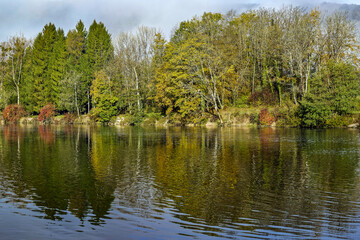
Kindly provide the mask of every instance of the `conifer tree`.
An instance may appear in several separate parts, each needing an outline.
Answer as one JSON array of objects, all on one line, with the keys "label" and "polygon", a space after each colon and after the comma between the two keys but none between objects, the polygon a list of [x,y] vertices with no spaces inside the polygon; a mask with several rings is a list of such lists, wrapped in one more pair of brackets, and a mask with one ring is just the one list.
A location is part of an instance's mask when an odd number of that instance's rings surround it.
[{"label": "conifer tree", "polygon": [[85,52],[86,30],[82,21],[80,20],[77,24],[75,29],[70,30],[67,35],[66,40],[66,48],[68,53],[66,70],[66,75],[60,82],[60,87],[61,91],[59,99],[59,107],[61,111],[76,112],[79,116],[80,112],[85,112],[85,107],[81,107],[81,102],[85,102],[87,98],[86,89],[82,83],[83,72],[82,68],[84,67]]},{"label": "conifer tree", "polygon": [[49,23],[43,29],[42,33],[39,33],[34,42],[32,50],[31,63],[31,78],[28,80],[31,82],[30,86],[32,89],[30,89],[32,106],[31,111],[38,112],[42,108],[44,104],[49,103],[57,104],[58,99],[57,99],[59,91],[59,82],[65,75],[66,54],[64,31],[60,29],[56,30],[55,24]]},{"label": "conifer tree", "polygon": [[49,69],[49,73],[50,77],[47,82],[47,88],[49,92],[48,98],[48,102],[54,103],[57,108],[59,105],[59,94],[61,90],[60,87],[60,81],[65,78],[66,72],[66,64],[68,52],[66,50],[66,45],[64,33],[62,29],[58,29],[56,33],[56,40],[53,47],[53,51],[51,55]]},{"label": "conifer tree", "polygon": [[83,80],[83,84],[86,89],[87,97],[87,109],[89,113],[91,105],[90,92],[91,82],[95,79],[95,72],[101,70],[113,57],[113,47],[111,43],[111,36],[102,22],[97,23],[94,19],[94,21],[90,27],[88,35],[86,41],[86,49],[85,62],[82,63]]}]

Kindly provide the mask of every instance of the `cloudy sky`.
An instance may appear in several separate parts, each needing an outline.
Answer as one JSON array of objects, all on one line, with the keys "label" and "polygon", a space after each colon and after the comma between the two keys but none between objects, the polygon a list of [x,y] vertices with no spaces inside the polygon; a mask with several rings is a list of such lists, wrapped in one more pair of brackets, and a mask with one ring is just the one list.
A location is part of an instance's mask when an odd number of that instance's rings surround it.
[{"label": "cloudy sky", "polygon": [[[51,22],[67,31],[75,26],[79,19],[82,19],[87,28],[94,19],[104,22],[112,35],[115,36],[123,31],[131,31],[142,25],[155,27],[168,36],[171,31],[177,23],[190,18],[195,15],[201,15],[204,11],[225,12],[232,9],[240,12],[250,8],[265,7],[279,7],[290,4],[295,5],[317,5],[324,1],[324,0],[251,0],[100,0],[9,0],[0,0],[0,41],[5,41],[10,36],[22,34],[29,38],[35,37],[42,29],[45,24]],[[328,2],[346,3],[360,4],[360,0],[325,0]]]}]

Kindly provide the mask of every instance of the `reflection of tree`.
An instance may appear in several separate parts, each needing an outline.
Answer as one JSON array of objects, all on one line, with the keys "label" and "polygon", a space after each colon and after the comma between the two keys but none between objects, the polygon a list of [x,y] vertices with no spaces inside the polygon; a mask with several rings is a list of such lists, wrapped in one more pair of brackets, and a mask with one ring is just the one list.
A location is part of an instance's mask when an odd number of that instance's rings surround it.
[{"label": "reflection of tree", "polygon": [[[306,130],[302,132],[302,147],[304,159],[308,159],[307,164],[311,175],[309,176],[317,188],[322,194],[314,199],[313,204],[319,208],[323,207],[323,211],[318,214],[317,218],[328,219],[329,223],[327,227],[328,231],[341,232],[347,232],[352,230],[347,226],[349,222],[344,220],[344,216],[351,218],[358,216],[353,210],[355,206],[351,203],[359,201],[358,192],[355,187],[359,182],[358,172],[359,164],[359,158],[357,140],[358,142],[358,131],[346,131],[339,129],[334,130],[312,131]],[[317,226],[320,230],[324,231],[324,226]]]},{"label": "reflection of tree", "polygon": [[282,159],[283,158],[279,158],[280,150],[280,145],[279,136],[278,132],[271,128],[263,128],[259,130],[260,146],[261,157],[260,162],[261,160],[261,166],[260,170],[262,175],[262,178],[260,182],[264,184],[266,189],[278,189],[282,183],[283,178],[277,176],[281,173],[283,165]]},{"label": "reflection of tree", "polygon": [[192,222],[202,219],[209,223],[216,224],[232,219],[236,219],[244,212],[249,211],[244,203],[249,195],[249,188],[247,184],[243,184],[246,178],[247,158],[243,163],[239,158],[234,158],[235,154],[239,153],[237,148],[227,145],[227,142],[224,130],[200,130],[192,129],[190,133],[183,132],[180,134],[167,133],[166,147],[157,146],[156,150],[157,162],[158,163],[156,180],[163,184],[165,189],[169,189],[168,193],[168,197],[173,198],[179,211],[190,215],[179,215],[180,219]]},{"label": "reflection of tree", "polygon": [[[112,186],[113,182],[107,182],[96,180],[89,158],[92,146],[92,142],[87,140],[91,137],[86,129],[67,129],[68,133],[72,131],[71,135],[55,135],[54,131],[51,127],[39,126],[38,131],[41,141],[36,141],[37,137],[33,133],[23,138],[22,151],[18,160],[14,162],[14,148],[19,148],[12,143],[8,146],[4,146],[8,151],[3,154],[2,158],[5,162],[1,162],[2,166],[7,168],[7,174],[14,177],[14,182],[13,190],[18,196],[25,197],[31,197],[45,215],[46,218],[62,220],[67,209],[82,220],[89,218],[88,215],[93,216],[88,220],[95,224],[99,224],[107,213],[113,198],[112,194],[114,190]],[[51,145],[42,145],[43,141],[47,143],[51,142]]]},{"label": "reflection of tree", "polygon": [[92,206],[92,210],[96,217],[90,221],[95,222],[103,221],[104,216],[107,214],[112,202],[114,198],[113,194],[116,186],[115,180],[110,177],[112,175],[111,168],[111,163],[114,156],[115,139],[111,138],[106,131],[103,136],[97,129],[93,129],[91,138],[91,142],[90,161],[92,172],[92,180],[91,190],[88,195],[88,199]]},{"label": "reflection of tree", "polygon": [[118,179],[116,196],[118,199],[120,207],[118,211],[123,211],[121,207],[132,209],[133,213],[146,218],[150,217],[156,207],[153,203],[161,201],[162,197],[159,190],[154,186],[153,177],[156,166],[153,162],[154,156],[154,148],[157,144],[162,142],[164,135],[161,133],[153,134],[152,131],[148,135],[148,130],[139,128],[120,128],[118,131],[118,153],[116,158],[115,156],[113,167]]},{"label": "reflection of tree", "polygon": [[17,142],[22,140],[24,136],[24,131],[20,129],[20,125],[10,124],[4,126],[3,131],[4,136],[7,141]]},{"label": "reflection of tree", "polygon": [[[356,193],[348,184],[352,185],[356,178],[356,172],[359,153],[341,154],[338,159],[325,157],[327,161],[320,158],[324,151],[332,152],[336,149],[350,149],[355,146],[356,136],[349,136],[339,132],[339,136],[331,136],[327,134],[318,138],[313,135],[304,140],[303,131],[295,129],[276,129],[267,128],[256,130],[241,130],[227,129],[205,130],[201,131],[189,130],[180,134],[167,133],[166,146],[156,145],[156,160],[157,164],[156,181],[165,189],[166,195],[174,200],[178,211],[182,213],[177,217],[188,222],[196,222],[204,220],[208,223],[217,225],[232,222],[236,223],[241,221],[249,226],[242,228],[268,228],[273,231],[280,231],[267,226],[273,225],[288,226],[302,226],[304,218],[311,219],[328,218],[332,226],[341,226],[337,231],[343,231],[347,228],[339,214],[346,216],[351,213],[351,201],[356,201]],[[330,205],[337,209],[329,209],[323,198],[323,191],[341,192],[345,189],[354,191],[348,195],[341,194],[332,196],[334,203]],[[310,224],[315,226],[315,232],[320,232],[324,230],[323,221],[318,221]],[[340,136],[344,137],[344,145],[336,147],[338,143]],[[257,219],[259,225],[247,221],[238,219]],[[338,213],[331,215],[326,215],[328,211]],[[331,139],[332,144],[328,144],[326,139]],[[311,156],[318,154],[315,160]],[[337,130],[329,130],[334,134]],[[308,131],[315,134],[317,131]],[[333,186],[329,190],[328,185]],[[325,175],[321,177],[320,172]],[[326,175],[331,172],[331,176]]]},{"label": "reflection of tree", "polygon": [[[239,230],[255,230],[259,228],[275,232],[284,227],[296,227],[307,228],[309,234],[320,234],[325,231],[334,231],[340,236],[342,231],[349,231],[348,223],[342,219],[349,216],[356,217],[353,202],[358,202],[359,178],[357,173],[359,156],[357,132],[341,130],[321,130],[274,129],[270,128],[256,129],[223,128],[215,129],[189,128],[147,129],[122,127],[118,128],[93,128],[72,126],[61,129],[25,130],[21,128],[4,130],[0,138],[0,187],[7,188],[6,192],[14,192],[17,198],[31,198],[46,218],[62,220],[66,213],[70,212],[82,221],[89,221],[94,224],[104,223],[110,211],[136,215],[146,218],[162,212],[163,208],[170,208],[183,227],[194,224],[206,231],[209,224],[225,226]],[[50,131],[54,137],[50,144],[44,144],[45,139],[46,131]],[[1,181],[3,176],[12,181]]]},{"label": "reflection of tree", "polygon": [[38,128],[40,139],[47,144],[52,144],[54,142],[55,138],[55,134],[53,130],[50,126],[44,125],[39,125]]},{"label": "reflection of tree", "polygon": [[[13,168],[12,177],[20,180],[18,184],[13,184],[8,182],[10,181],[5,181],[5,184],[1,183],[1,187],[10,188],[14,189],[18,194],[19,197],[23,197],[26,196],[25,192],[26,186],[23,182],[22,175],[22,167],[21,163],[22,149],[25,132],[28,129],[22,129],[17,125],[12,124],[3,126],[3,134],[0,138],[0,144],[1,148],[0,155],[0,171],[0,175],[7,174],[8,170]],[[10,159],[8,156],[9,152],[11,154]]]}]

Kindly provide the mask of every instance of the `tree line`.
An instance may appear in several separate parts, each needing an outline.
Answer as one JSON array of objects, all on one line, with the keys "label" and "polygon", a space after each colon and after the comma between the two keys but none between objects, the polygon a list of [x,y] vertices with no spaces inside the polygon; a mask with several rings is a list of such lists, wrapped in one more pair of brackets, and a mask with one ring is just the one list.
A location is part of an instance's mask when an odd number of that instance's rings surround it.
[{"label": "tree line", "polygon": [[142,117],[147,113],[158,113],[180,122],[200,122],[204,119],[214,118],[223,124],[222,110],[231,107],[278,106],[280,110],[277,115],[289,120],[298,119],[297,125],[308,126],[329,126],[329,118],[336,122],[358,110],[359,80],[359,45],[355,25],[341,12],[324,17],[316,8],[310,11],[297,7],[288,6],[281,9],[265,9],[253,10],[238,14],[232,11],[225,14],[215,13],[205,13],[180,23],[167,40],[153,28],[139,27],[136,32],[123,33],[113,38],[103,23],[94,21],[87,31],[81,19],[65,36],[64,31],[51,23],[47,24],[33,41],[20,36],[11,37],[8,41],[1,43],[0,68],[0,108],[4,109],[7,104],[21,104],[30,114],[37,114],[46,103],[52,103],[59,113],[88,114],[98,121],[106,122],[116,115],[125,114]]}]

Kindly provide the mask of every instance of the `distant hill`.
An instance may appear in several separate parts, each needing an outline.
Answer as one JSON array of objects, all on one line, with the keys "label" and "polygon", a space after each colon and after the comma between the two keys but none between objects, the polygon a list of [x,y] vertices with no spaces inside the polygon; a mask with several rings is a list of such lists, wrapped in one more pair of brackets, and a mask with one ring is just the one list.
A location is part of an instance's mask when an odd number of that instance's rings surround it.
[{"label": "distant hill", "polygon": [[350,19],[357,22],[360,22],[360,5],[354,4],[345,4],[333,3],[323,2],[325,3],[321,3],[319,7],[321,11],[322,12],[326,14],[331,14],[337,11],[340,11],[347,12]]}]

